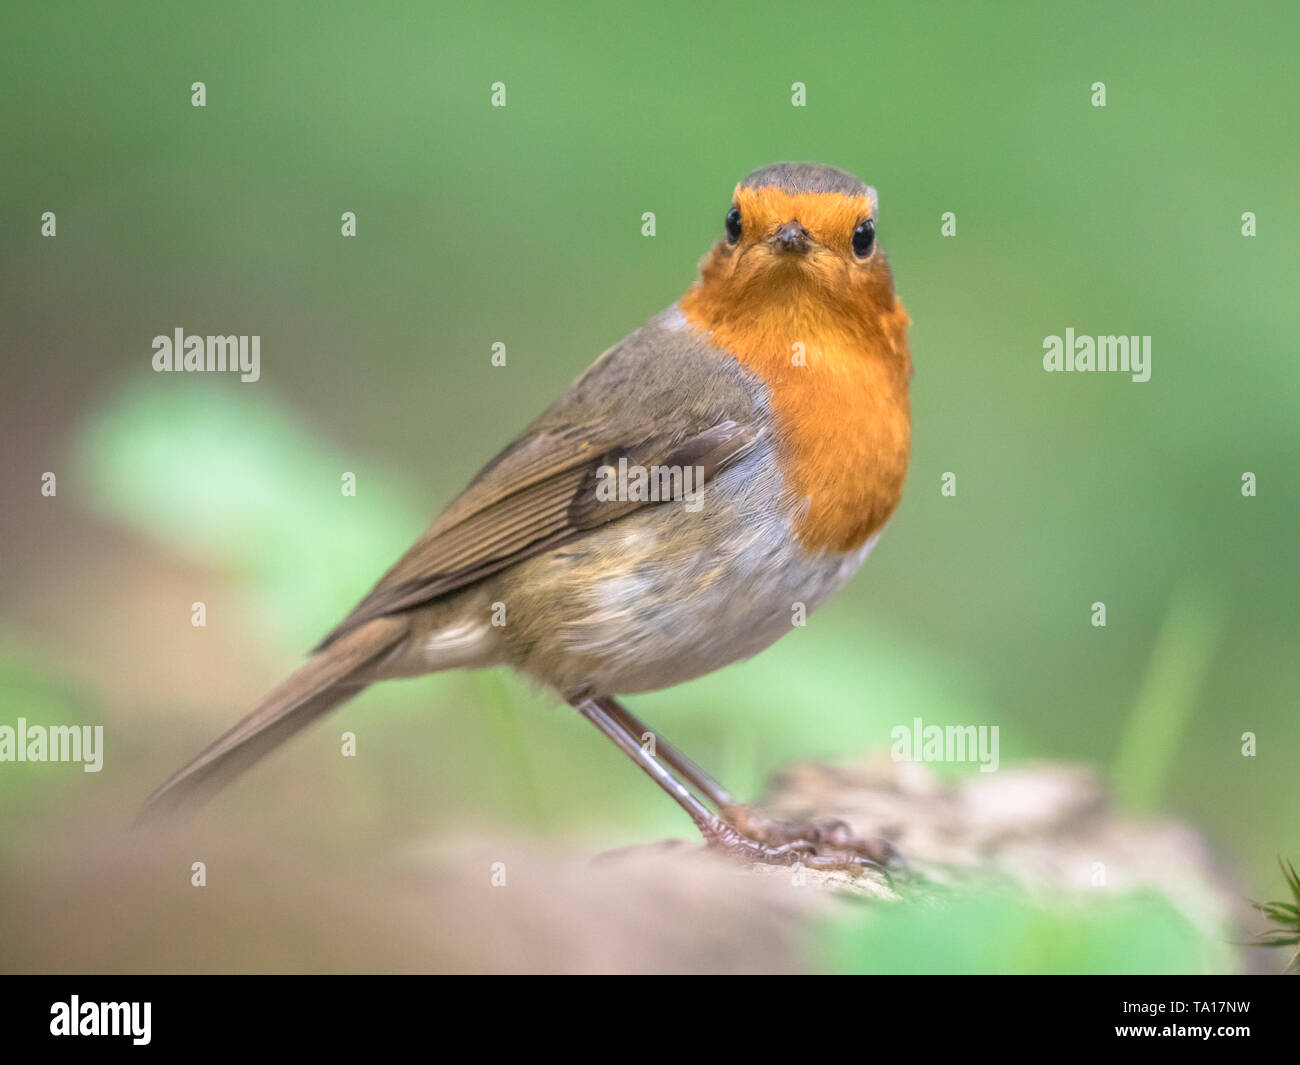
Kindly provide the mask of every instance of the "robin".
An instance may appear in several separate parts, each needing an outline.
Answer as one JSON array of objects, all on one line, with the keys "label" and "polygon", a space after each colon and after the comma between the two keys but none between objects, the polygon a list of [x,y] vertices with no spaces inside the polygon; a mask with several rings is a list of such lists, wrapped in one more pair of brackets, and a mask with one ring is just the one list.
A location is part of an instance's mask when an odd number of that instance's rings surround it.
[{"label": "robin", "polygon": [[711,846],[757,861],[841,867],[881,859],[883,844],[854,839],[840,822],[776,823],[738,801],[665,740],[643,742],[649,731],[617,698],[676,685],[753,655],[769,646],[844,584],[863,562],[900,500],[910,450],[908,321],[876,237],[877,193],[852,174],[816,164],[777,164],[754,171],[736,186],[720,240],[702,261],[699,278],[683,297],[609,349],[477,476],[315,651],[310,660],[150,796],[145,811],[190,808],[287,738],[375,681],[451,669],[508,665],[558,693],[631,758],[685,810]]}]

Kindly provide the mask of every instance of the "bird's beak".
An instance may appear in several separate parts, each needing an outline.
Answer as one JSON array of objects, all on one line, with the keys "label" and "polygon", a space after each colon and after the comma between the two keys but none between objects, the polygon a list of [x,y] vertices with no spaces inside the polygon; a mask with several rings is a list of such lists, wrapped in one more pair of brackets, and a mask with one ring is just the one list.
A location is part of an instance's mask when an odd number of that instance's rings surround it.
[{"label": "bird's beak", "polygon": [[772,247],[780,253],[801,255],[807,253],[811,247],[812,241],[808,230],[796,220],[791,220],[779,226],[769,240]]}]

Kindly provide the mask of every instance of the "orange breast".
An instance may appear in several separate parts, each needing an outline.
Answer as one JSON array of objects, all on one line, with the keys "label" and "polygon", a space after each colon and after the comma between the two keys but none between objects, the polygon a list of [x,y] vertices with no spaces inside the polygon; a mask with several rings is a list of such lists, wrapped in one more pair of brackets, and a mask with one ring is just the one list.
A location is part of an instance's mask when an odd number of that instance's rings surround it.
[{"label": "orange breast", "polygon": [[724,285],[710,285],[707,270],[704,278],[679,303],[687,320],[769,384],[778,429],[777,458],[800,508],[795,527],[800,542],[811,551],[851,552],[883,526],[900,501],[909,455],[910,433],[908,394],[911,366],[905,339],[907,314],[892,296],[875,286],[832,302],[822,298],[814,285],[779,300],[757,291],[739,307]]}]

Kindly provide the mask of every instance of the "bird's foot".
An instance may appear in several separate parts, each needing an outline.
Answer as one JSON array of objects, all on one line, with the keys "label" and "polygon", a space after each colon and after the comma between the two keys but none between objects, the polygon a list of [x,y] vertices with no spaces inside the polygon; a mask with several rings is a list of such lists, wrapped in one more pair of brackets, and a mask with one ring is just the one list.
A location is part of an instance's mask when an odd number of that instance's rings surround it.
[{"label": "bird's foot", "polygon": [[747,861],[784,865],[796,865],[828,871],[837,870],[859,873],[871,869],[888,876],[887,865],[897,854],[887,841],[858,839],[846,823],[837,819],[822,819],[804,822],[773,820],[742,804],[723,808],[723,816],[702,828],[709,846]]}]

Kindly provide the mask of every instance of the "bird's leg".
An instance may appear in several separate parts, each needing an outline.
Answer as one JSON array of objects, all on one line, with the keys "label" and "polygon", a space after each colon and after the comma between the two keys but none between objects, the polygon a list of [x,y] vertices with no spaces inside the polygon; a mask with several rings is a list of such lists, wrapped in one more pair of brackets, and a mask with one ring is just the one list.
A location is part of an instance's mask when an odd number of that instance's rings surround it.
[{"label": "bird's leg", "polygon": [[721,813],[725,814],[725,809],[736,806],[736,802],[729,792],[688,757],[647,726],[629,710],[612,697],[601,697],[597,701],[607,712],[641,743],[645,743],[647,737],[653,737],[654,749],[659,757],[693,787]]},{"label": "bird's leg", "polygon": [[583,697],[571,700],[571,704],[589,721],[626,754],[648,775],[677,802],[702,832],[707,833],[710,823],[717,819],[658,759],[643,748],[621,723],[614,719],[597,699]]},{"label": "bird's leg", "polygon": [[[848,825],[836,818],[806,822],[786,822],[769,819],[748,805],[738,803],[731,794],[681,751],[646,726],[638,717],[612,697],[604,696],[591,700],[623,737],[621,743],[575,701],[575,706],[598,725],[684,807],[710,844],[761,860],[840,868],[883,863],[892,855],[887,842],[856,839]],[[715,817],[704,810],[707,820],[700,820],[701,803],[664,767],[664,763],[714,805],[720,816]],[[643,757],[658,764],[659,773],[650,770],[625,745],[630,742]],[[672,787],[662,781],[660,772],[690,798],[692,805],[687,806]],[[647,737],[653,738],[653,756],[643,747]]]},{"label": "bird's leg", "polygon": [[617,721],[598,700],[590,697],[580,697],[570,700],[573,706],[626,754],[669,795],[691,818],[709,845],[753,861],[792,865],[802,861],[807,863],[812,849],[806,844],[769,845],[746,836],[724,820],[714,814],[653,755],[640,744],[621,722]]}]

